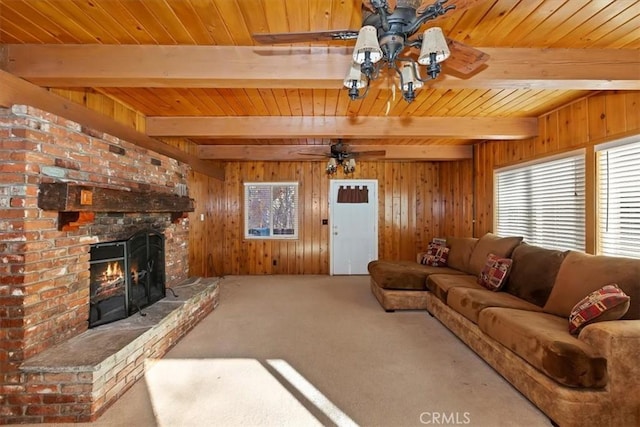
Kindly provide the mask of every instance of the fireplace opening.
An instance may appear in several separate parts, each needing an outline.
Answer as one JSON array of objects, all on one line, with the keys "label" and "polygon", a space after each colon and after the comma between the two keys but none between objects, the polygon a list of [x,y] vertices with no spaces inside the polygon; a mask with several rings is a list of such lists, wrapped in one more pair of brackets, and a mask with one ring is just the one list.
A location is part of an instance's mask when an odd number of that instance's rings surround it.
[{"label": "fireplace opening", "polygon": [[164,235],[152,230],[144,230],[133,235],[127,240],[100,243],[92,245],[90,249],[90,303],[89,328],[125,318],[158,301],[166,296],[164,244]]}]

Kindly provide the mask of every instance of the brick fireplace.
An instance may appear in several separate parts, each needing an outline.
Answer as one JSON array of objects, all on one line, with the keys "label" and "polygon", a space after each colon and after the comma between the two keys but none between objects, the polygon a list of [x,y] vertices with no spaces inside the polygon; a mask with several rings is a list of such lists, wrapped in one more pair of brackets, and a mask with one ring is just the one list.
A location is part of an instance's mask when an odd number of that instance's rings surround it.
[{"label": "brick fireplace", "polygon": [[99,191],[118,191],[125,195],[138,192],[168,198],[186,195],[188,166],[177,161],[48,113],[26,106],[14,106],[8,109],[0,109],[0,423],[55,422],[89,421],[97,416],[141,376],[143,355],[160,356],[214,307],[213,294],[189,306],[187,315],[178,315],[165,335],[171,335],[168,341],[154,332],[153,343],[137,343],[143,350],[134,349],[128,372],[112,371],[113,379],[97,373],[107,363],[103,361],[84,373],[77,369],[60,370],[40,357],[71,341],[76,342],[87,331],[90,305],[90,246],[96,243],[126,239],[141,230],[152,230],[163,235],[165,248],[164,272],[168,289],[188,280],[188,220],[175,212],[116,212],[113,208],[102,211],[97,207],[87,215],[42,208],[42,187],[53,182],[85,186],[89,198],[99,199]]}]

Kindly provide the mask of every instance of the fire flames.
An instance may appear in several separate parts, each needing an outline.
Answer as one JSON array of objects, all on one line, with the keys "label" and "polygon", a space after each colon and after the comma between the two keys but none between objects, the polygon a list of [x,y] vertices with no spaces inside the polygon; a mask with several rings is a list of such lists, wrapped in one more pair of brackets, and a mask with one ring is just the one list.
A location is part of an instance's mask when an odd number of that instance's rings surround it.
[{"label": "fire flames", "polygon": [[[124,273],[119,262],[114,262],[108,264],[106,269],[103,272],[100,278],[100,281],[105,284],[113,284],[122,281],[124,278]],[[134,284],[138,285],[140,273],[135,265],[131,269],[131,278]]]},{"label": "fire flames", "polygon": [[113,263],[109,263],[106,269],[103,274],[103,281],[111,282],[115,280],[123,278],[123,273],[119,262],[114,262]]}]

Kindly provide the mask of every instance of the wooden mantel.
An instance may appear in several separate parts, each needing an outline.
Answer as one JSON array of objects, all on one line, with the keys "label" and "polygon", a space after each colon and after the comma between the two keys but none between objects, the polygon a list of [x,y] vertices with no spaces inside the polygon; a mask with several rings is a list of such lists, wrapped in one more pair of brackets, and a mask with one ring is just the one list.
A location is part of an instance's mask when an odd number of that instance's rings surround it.
[{"label": "wooden mantel", "polygon": [[66,231],[75,229],[80,225],[93,222],[95,212],[128,212],[147,213],[168,212],[172,214],[172,221],[182,218],[186,212],[194,212],[194,200],[188,197],[158,192],[141,192],[124,190],[74,183],[44,183],[39,185],[38,207],[44,210],[53,210],[59,212],[59,228]]}]

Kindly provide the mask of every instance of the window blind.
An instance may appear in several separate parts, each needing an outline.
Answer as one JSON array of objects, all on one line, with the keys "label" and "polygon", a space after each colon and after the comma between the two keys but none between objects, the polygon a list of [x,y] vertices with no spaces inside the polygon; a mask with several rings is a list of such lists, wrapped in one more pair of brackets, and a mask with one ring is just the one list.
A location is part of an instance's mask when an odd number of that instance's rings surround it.
[{"label": "window blind", "polygon": [[613,146],[607,145],[598,148],[598,253],[606,255],[640,258],[640,135],[631,142]]},{"label": "window blind", "polygon": [[564,250],[572,249],[585,251],[585,168],[584,153],[580,152],[563,158],[497,171],[495,175],[495,229],[497,234],[504,236],[522,236],[526,242],[548,248]]}]

